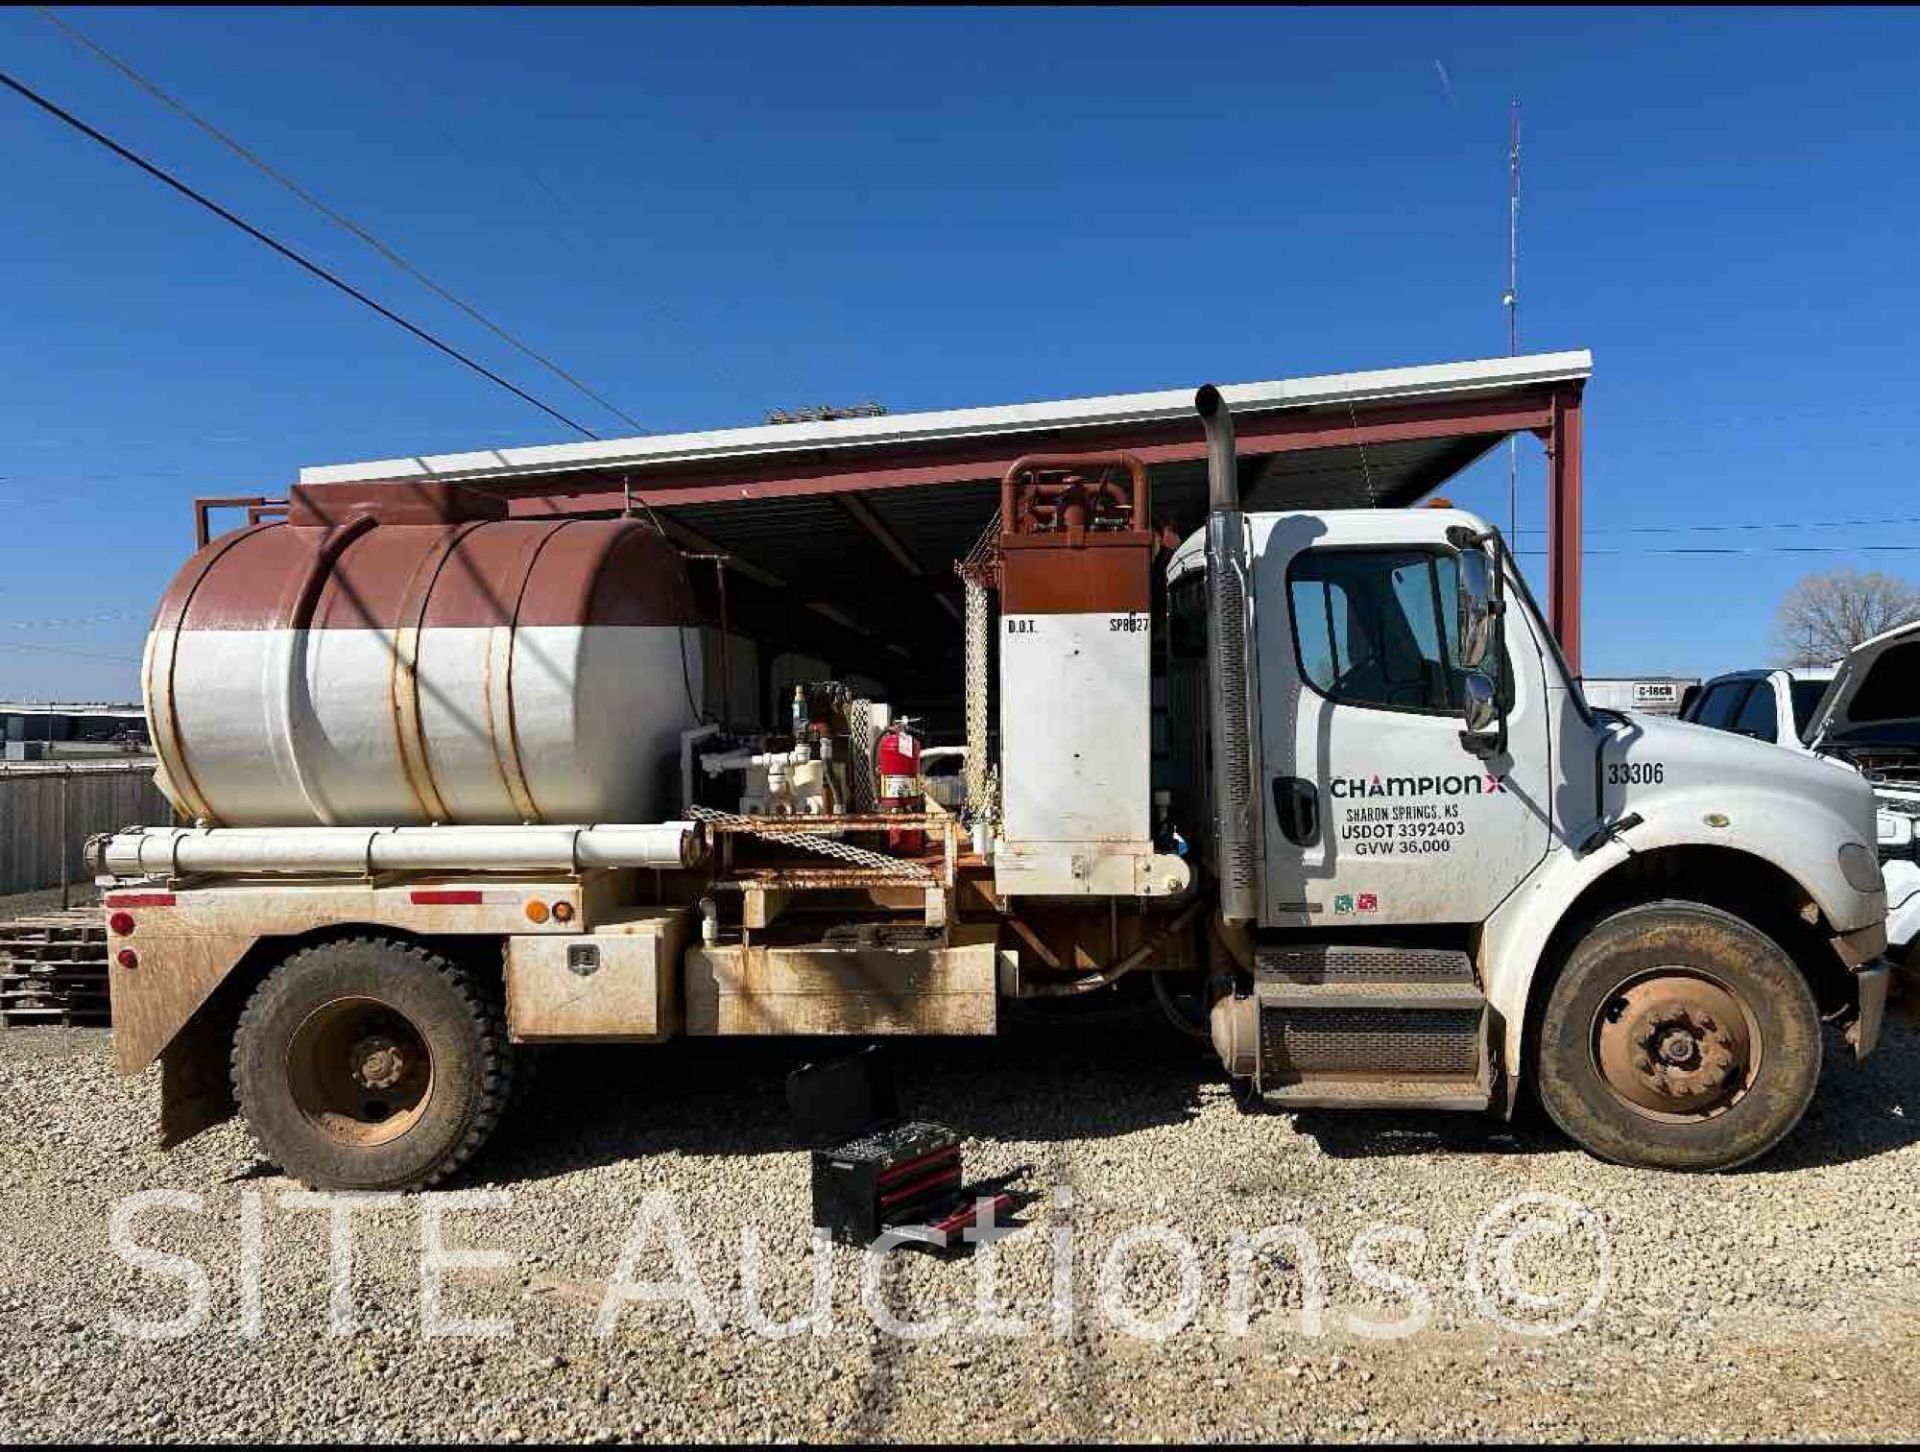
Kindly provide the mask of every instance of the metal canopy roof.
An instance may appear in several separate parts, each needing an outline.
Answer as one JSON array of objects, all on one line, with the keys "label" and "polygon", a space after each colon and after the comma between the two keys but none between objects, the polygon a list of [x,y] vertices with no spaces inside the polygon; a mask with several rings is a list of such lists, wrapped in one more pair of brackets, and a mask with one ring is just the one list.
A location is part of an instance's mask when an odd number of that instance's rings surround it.
[{"label": "metal canopy roof", "polygon": [[[1000,476],[1027,453],[1129,450],[1149,463],[1153,514],[1183,533],[1201,523],[1206,499],[1204,443],[1190,388],[1145,393],[440,455],[304,468],[301,485],[461,482],[507,496],[515,515],[605,513],[642,505],[687,549],[730,555],[732,573],[750,582],[739,602],[772,629],[806,606],[805,631],[845,646],[845,668],[948,674],[960,642],[954,562],[965,555],[995,515]],[[1549,434],[1562,408],[1575,407],[1593,365],[1588,351],[1576,351],[1229,385],[1220,390],[1234,411],[1245,503],[1257,509],[1398,506],[1414,503],[1517,430]]]},{"label": "metal canopy roof", "polygon": [[[654,474],[679,467],[750,463],[771,472],[797,456],[856,455],[873,449],[906,450],[1031,434],[1131,431],[1158,424],[1176,423],[1198,435],[1191,388],[1067,400],[764,426],[544,446],[480,451],[302,468],[301,484],[447,479],[510,485],[536,480],[552,485],[571,472]],[[1220,390],[1237,417],[1275,413],[1345,412],[1362,406],[1521,397],[1555,385],[1584,383],[1592,369],[1590,352],[1574,351],[1228,385]]]}]

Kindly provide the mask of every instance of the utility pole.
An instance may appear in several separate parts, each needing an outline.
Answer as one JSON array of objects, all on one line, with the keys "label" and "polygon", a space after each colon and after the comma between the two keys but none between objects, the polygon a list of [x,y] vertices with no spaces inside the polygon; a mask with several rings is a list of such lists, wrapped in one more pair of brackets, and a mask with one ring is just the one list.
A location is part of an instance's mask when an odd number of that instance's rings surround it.
[{"label": "utility pole", "polygon": [[[1519,210],[1520,154],[1519,104],[1517,99],[1510,102],[1509,173],[1509,220],[1507,262],[1507,285],[1503,301],[1507,316],[1508,357],[1516,356],[1518,339],[1517,314],[1518,297],[1517,264]],[[1509,438],[1509,506],[1510,538],[1518,548],[1517,505],[1517,458],[1518,434]]]}]

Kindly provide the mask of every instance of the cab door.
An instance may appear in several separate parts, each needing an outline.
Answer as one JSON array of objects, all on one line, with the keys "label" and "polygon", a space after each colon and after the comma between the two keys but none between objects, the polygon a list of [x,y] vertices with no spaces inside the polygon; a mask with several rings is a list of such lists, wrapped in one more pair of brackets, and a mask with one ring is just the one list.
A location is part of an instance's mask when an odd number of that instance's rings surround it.
[{"label": "cab door", "polygon": [[1482,666],[1506,704],[1507,748],[1485,761],[1462,744],[1464,669],[1458,664],[1457,553],[1444,542],[1444,528],[1465,516],[1355,511],[1313,516],[1255,516],[1250,519],[1265,816],[1264,922],[1276,926],[1356,927],[1480,922],[1546,855],[1552,828],[1552,775],[1542,663],[1520,611],[1509,608],[1500,646]]}]

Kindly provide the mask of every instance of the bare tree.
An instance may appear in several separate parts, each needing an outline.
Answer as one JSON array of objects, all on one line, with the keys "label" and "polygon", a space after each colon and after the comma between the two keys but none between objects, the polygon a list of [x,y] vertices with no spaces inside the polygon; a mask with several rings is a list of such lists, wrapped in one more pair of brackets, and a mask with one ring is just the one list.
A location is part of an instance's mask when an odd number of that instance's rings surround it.
[{"label": "bare tree", "polygon": [[1920,589],[1879,573],[1843,568],[1832,572],[1807,576],[1794,585],[1781,600],[1776,619],[1776,647],[1781,663],[1790,666],[1829,665],[1861,642],[1895,626],[1920,618]]}]

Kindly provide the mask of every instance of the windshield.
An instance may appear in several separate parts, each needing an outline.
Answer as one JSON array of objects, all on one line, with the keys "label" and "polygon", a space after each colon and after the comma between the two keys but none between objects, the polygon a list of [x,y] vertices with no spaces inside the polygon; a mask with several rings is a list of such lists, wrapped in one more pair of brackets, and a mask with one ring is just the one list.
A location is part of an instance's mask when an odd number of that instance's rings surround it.
[{"label": "windshield", "polygon": [[1828,689],[1830,681],[1793,679],[1790,684],[1795,730],[1797,735],[1805,739],[1812,721],[1813,714]]}]

